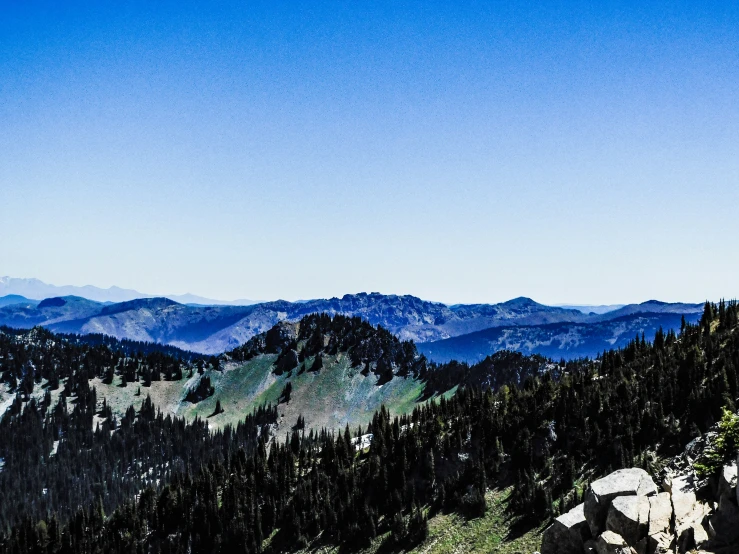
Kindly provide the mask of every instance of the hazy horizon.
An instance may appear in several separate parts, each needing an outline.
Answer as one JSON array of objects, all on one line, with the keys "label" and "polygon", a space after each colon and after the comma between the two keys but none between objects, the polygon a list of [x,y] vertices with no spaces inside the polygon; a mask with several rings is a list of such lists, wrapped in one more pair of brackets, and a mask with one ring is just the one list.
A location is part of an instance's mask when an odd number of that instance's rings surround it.
[{"label": "hazy horizon", "polygon": [[[103,287],[92,284],[61,284],[49,283],[39,280],[43,284],[51,287],[66,288],[81,288],[92,287],[104,291],[115,289],[139,294],[143,297],[183,297],[190,296],[229,304],[241,301],[255,304],[280,300],[285,300],[291,302],[300,302],[321,299],[340,298],[344,296],[364,293],[369,294],[377,293],[385,295],[403,295],[393,292],[371,291],[349,291],[321,297],[305,298],[281,298],[258,299],[244,297],[240,298],[227,298],[209,297],[190,291],[183,293],[161,292],[153,293],[143,290],[125,288],[114,285]],[[668,301],[658,298],[640,299],[614,303],[557,302],[553,303],[542,302],[526,295],[519,295],[518,297],[514,297],[482,302],[464,302],[444,301],[439,299],[419,297],[425,301],[435,302],[451,306],[458,304],[492,304],[505,302],[522,297],[527,297],[541,304],[557,307],[576,308],[595,307],[593,308],[616,307],[632,304],[638,304],[652,300],[669,302],[700,303],[707,299],[696,300],[684,299],[680,300]],[[23,294],[12,292],[4,292],[1,285],[4,279],[36,280],[37,278],[5,276],[0,275],[0,297],[10,294]],[[39,300],[44,299],[31,296],[26,296],[30,299]],[[411,293],[403,293],[415,297],[419,296]]]}]

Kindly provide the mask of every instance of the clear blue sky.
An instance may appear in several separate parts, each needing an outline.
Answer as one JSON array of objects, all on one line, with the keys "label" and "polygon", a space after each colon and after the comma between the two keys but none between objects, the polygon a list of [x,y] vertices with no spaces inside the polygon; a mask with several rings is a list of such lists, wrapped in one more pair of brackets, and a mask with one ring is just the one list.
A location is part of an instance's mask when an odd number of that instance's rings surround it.
[{"label": "clear blue sky", "polygon": [[739,2],[716,3],[534,2],[177,2],[1,2],[0,7],[0,276],[37,277],[55,284],[118,285],[152,293],[194,293],[216,298],[297,299],[366,291],[405,293],[448,302],[490,302],[525,295],[547,303],[608,303],[659,299],[684,301],[739,295]]}]

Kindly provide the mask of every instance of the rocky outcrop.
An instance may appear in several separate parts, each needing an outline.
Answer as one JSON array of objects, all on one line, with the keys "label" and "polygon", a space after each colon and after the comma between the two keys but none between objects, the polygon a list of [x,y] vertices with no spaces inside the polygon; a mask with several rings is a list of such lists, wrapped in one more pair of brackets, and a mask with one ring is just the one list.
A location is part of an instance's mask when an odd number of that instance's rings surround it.
[{"label": "rocky outcrop", "polygon": [[728,496],[734,496],[739,500],[737,496],[737,479],[738,475],[737,468],[737,461],[724,467],[719,478],[718,495],[719,497]]},{"label": "rocky outcrop", "polygon": [[606,529],[606,521],[611,503],[615,498],[623,496],[649,496],[657,494],[657,488],[650,476],[644,470],[636,468],[619,470],[607,476],[592,483],[585,496],[585,514],[592,536],[596,537]]},{"label": "rocky outcrop", "polygon": [[606,524],[606,529],[620,535],[629,544],[635,545],[641,540],[646,538],[648,529],[650,509],[650,503],[648,497],[638,495],[636,496],[621,496],[617,497],[613,500],[609,509]]},{"label": "rocky outcrop", "polygon": [[707,533],[710,539],[719,544],[730,544],[739,542],[739,509],[735,503],[728,497],[724,496],[719,501],[716,511],[709,519],[708,524]]},{"label": "rocky outcrop", "polygon": [[658,533],[648,535],[647,552],[655,554],[667,554],[673,552],[672,546],[674,542],[674,539],[672,535],[665,532],[656,532]]},{"label": "rocky outcrop", "polygon": [[650,507],[649,514],[649,521],[647,535],[653,536],[659,533],[667,534],[671,533],[672,521],[672,508],[671,497],[668,492],[662,492],[657,495],[649,498]]},{"label": "rocky outcrop", "polygon": [[718,504],[715,511],[709,520],[707,532],[710,539],[717,544],[731,544],[739,542],[739,509],[737,501],[739,500],[739,489],[737,485],[737,462],[724,467],[719,478],[718,489]]},{"label": "rocky outcrop", "polygon": [[611,531],[607,530],[600,535],[596,541],[595,546],[597,554],[635,554],[635,550],[629,546],[624,538],[620,535]]},{"label": "rocky outcrop", "polygon": [[[712,480],[700,480],[692,470],[692,462],[685,464],[686,458],[682,457],[677,462],[671,464],[662,472],[661,492],[650,476],[643,470],[634,468],[617,471],[592,483],[586,492],[584,503],[558,518],[544,533],[541,554],[680,554],[697,549],[718,549],[727,547],[733,552],[739,552],[739,507],[737,503],[737,465],[733,464],[724,468],[719,477]],[[695,459],[691,453],[687,460]]]},{"label": "rocky outcrop", "polygon": [[590,532],[584,514],[584,505],[580,504],[565,514],[556,518],[552,525],[549,527],[544,535],[541,550],[541,554],[578,554],[584,551],[584,544],[590,537]]},{"label": "rocky outcrop", "polygon": [[681,547],[686,550],[690,548],[703,546],[708,540],[708,535],[702,523],[711,511],[711,506],[698,498],[699,485],[693,473],[673,478],[668,486],[670,490],[675,526],[675,534]]}]

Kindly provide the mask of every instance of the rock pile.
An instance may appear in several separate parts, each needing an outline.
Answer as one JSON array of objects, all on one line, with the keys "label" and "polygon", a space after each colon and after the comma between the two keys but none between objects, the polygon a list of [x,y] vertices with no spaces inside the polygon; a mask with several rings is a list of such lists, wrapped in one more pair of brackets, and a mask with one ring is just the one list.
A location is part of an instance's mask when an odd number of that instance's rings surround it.
[{"label": "rock pile", "polygon": [[556,519],[544,533],[541,554],[656,554],[683,553],[693,549],[720,548],[736,545],[730,552],[739,552],[739,491],[737,487],[737,463],[726,466],[719,479],[699,480],[692,469],[692,460],[688,449],[682,456],[688,459],[677,459],[661,474],[661,490],[644,470],[636,468],[619,470],[592,483],[586,492],[584,502]]}]

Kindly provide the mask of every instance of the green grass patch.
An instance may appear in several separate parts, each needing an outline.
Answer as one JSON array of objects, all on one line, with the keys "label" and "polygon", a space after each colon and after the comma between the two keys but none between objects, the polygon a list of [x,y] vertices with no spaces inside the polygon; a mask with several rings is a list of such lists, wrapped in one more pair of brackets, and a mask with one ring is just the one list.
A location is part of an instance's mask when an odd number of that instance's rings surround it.
[{"label": "green grass patch", "polygon": [[[439,514],[429,520],[429,538],[409,552],[415,554],[487,554],[491,553],[510,554],[531,554],[541,547],[541,535],[546,525],[532,527],[509,515],[505,509],[511,488],[501,490],[497,489],[486,493],[487,511],[484,517],[468,520],[457,514]],[[304,549],[301,554],[339,554],[338,547],[323,547]],[[359,551],[358,554],[374,554],[381,550],[381,545],[386,536],[382,535],[375,540],[370,547]]]},{"label": "green grass patch", "polygon": [[[164,412],[182,416],[190,420],[196,417],[207,419],[211,428],[221,428],[228,424],[235,425],[256,408],[270,403],[276,406],[286,382],[292,382],[291,402],[278,405],[279,435],[288,432],[300,416],[304,417],[308,428],[341,430],[348,424],[353,431],[360,425],[365,427],[383,403],[393,415],[409,414],[420,402],[424,387],[422,382],[412,378],[396,377],[381,386],[377,386],[377,377],[373,374],[363,376],[359,367],[351,367],[350,357],[341,352],[335,356],[324,356],[324,368],[315,372],[308,371],[298,374],[299,368],[278,376],[273,373],[276,355],[262,355],[242,364],[229,364],[220,371],[206,370],[204,376],[208,376],[215,391],[214,395],[195,404],[185,401],[188,389],[195,386],[200,376],[196,373],[191,377],[184,376],[182,380],[153,382],[149,388],[132,382],[121,388],[117,377],[112,385],[106,385],[96,378],[90,383],[97,388],[99,400],[105,399],[119,417],[132,403],[137,410],[148,394],[156,406]],[[217,400],[225,412],[214,415]],[[313,367],[313,357],[304,361],[307,368]],[[444,393],[445,398],[453,395],[457,388]],[[136,396],[140,388],[142,396]]]}]

